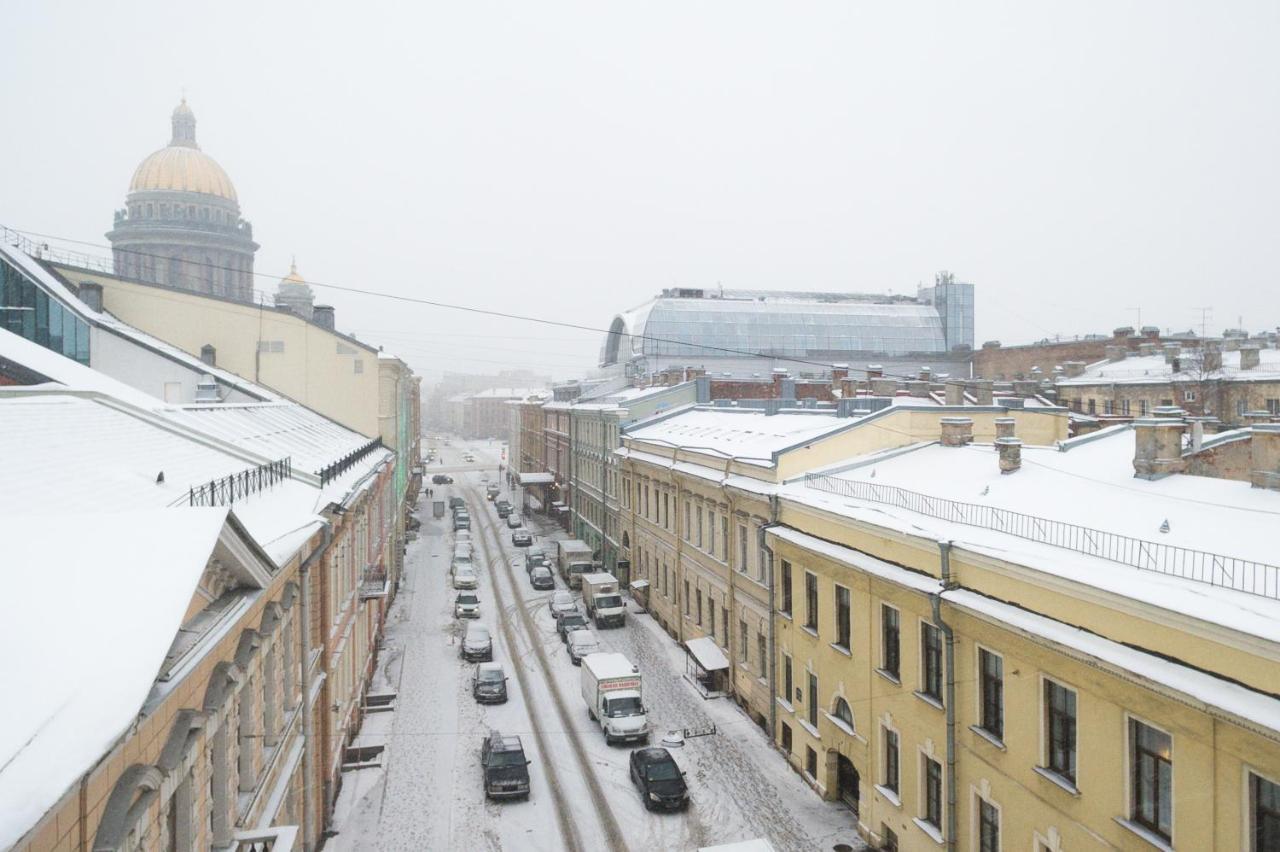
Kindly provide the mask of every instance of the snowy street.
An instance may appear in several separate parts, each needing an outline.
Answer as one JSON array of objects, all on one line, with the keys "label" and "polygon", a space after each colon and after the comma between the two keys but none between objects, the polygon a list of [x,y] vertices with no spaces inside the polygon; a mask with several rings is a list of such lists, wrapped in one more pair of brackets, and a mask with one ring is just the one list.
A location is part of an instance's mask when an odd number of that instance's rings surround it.
[{"label": "snowy street", "polygon": [[[455,442],[427,474],[449,471],[457,481],[420,500],[421,532],[408,549],[404,584],[390,614],[373,691],[398,691],[395,712],[369,715],[356,745],[386,744],[381,767],[346,771],[334,815],[334,833],[325,848],[336,850],[385,849],[598,850],[690,849],[766,836],[778,850],[829,850],[838,843],[861,849],[853,816],[844,806],[820,800],[771,748],[764,733],[726,699],[704,700],[684,678],[683,651],[632,603],[625,628],[595,631],[603,650],[624,653],[644,676],[644,699],[656,747],[668,729],[716,727],[717,734],[691,739],[671,753],[686,774],[692,805],[683,813],[650,813],[628,775],[629,746],[608,746],[580,696],[581,669],[572,665],[547,608],[552,592],[532,590],[523,566],[524,549],[511,546],[510,533],[484,495],[484,478],[497,482],[498,444]],[[448,575],[453,538],[448,519],[431,518],[431,500],[461,495],[470,507],[479,579],[480,621],[493,631],[494,659],[507,670],[509,699],[505,704],[480,706],[471,696],[472,663],[462,662],[458,648],[465,625],[453,617],[454,592]],[[492,729],[520,737],[530,762],[531,794],[527,801],[491,802],[484,797],[479,759],[481,740]],[[552,552],[561,531],[541,517],[527,519],[537,547]],[[461,462],[466,449],[476,454],[474,465]],[[519,503],[504,486],[501,496]]]}]

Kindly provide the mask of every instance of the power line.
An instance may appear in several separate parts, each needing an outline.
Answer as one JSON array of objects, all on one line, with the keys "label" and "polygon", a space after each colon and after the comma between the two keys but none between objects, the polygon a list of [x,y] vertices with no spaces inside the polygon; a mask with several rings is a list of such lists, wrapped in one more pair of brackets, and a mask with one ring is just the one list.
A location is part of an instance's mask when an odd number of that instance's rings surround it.
[{"label": "power line", "polygon": [[[815,366],[827,370],[833,366],[830,362],[685,341],[644,334],[628,334],[575,323],[439,301],[347,286],[333,283],[308,280],[308,285],[342,292],[488,316],[595,333],[688,347],[731,355]],[[110,250],[107,245],[13,227],[15,232],[29,236]],[[230,267],[184,259],[184,263],[216,270],[243,272]],[[169,261],[166,256],[129,249],[127,253],[136,256]],[[284,276],[254,271],[251,276],[281,280]],[[916,380],[916,376],[881,372],[884,377]],[[850,372],[869,373],[865,368],[850,367]],[[920,353],[943,355],[947,353]]]}]

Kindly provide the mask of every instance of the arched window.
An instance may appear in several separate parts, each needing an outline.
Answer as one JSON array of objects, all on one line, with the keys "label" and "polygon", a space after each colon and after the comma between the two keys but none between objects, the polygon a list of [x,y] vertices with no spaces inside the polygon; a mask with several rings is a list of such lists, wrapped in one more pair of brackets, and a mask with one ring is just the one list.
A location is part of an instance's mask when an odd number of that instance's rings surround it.
[{"label": "arched window", "polygon": [[837,697],[835,701],[833,715],[838,719],[847,725],[850,730],[854,730],[854,719],[852,711],[846,700],[842,697]]}]

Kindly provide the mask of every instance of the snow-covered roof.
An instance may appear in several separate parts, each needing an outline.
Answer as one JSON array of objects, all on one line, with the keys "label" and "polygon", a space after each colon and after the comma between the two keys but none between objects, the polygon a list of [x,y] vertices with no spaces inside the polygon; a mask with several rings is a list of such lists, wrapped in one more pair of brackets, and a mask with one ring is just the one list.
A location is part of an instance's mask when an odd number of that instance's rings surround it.
[{"label": "snow-covered roof", "polygon": [[165,418],[215,436],[270,459],[290,456],[296,469],[309,473],[314,473],[368,443],[369,439],[340,425],[305,407],[293,402],[238,404],[199,404],[165,408],[161,412]]},{"label": "snow-covered roof", "polygon": [[[1151,542],[1264,563],[1275,563],[1274,530],[1280,527],[1280,493],[1251,487],[1248,482],[1181,475],[1151,481],[1133,478],[1135,433],[1124,426],[1074,441],[1069,452],[1024,445],[1020,471],[1002,476],[991,444],[949,448],[929,443],[830,475],[829,487],[838,489],[841,482],[879,486],[998,509]],[[1034,540],[992,527],[959,523],[876,500],[849,497],[799,481],[782,487],[783,498],[910,533],[954,541],[958,545],[1123,595],[1280,642],[1280,601],[1134,566]]]},{"label": "snow-covered roof", "polygon": [[150,407],[157,404],[157,399],[107,376],[82,364],[6,330],[0,329],[0,357],[32,370],[59,385],[104,393],[143,407]]},{"label": "snow-covered roof", "polygon": [[1166,383],[1171,381],[1196,382],[1208,379],[1219,379],[1233,381],[1280,381],[1280,349],[1259,349],[1259,365],[1252,369],[1240,369],[1240,350],[1222,352],[1222,369],[1210,372],[1196,369],[1193,365],[1199,353],[1184,351],[1179,359],[1182,370],[1175,374],[1172,365],[1165,362],[1164,354],[1132,356],[1118,361],[1103,361],[1089,365],[1080,377],[1058,379],[1058,386],[1087,386],[1101,383],[1132,384]]},{"label": "snow-covered roof", "polygon": [[491,388],[470,394],[470,398],[477,399],[522,399],[538,392],[541,389],[533,388]]},{"label": "snow-covered roof", "polygon": [[677,446],[694,451],[737,459],[756,466],[772,467],[778,453],[850,427],[858,421],[828,413],[780,413],[769,416],[759,409],[732,409],[697,407],[642,423],[630,429],[625,436],[633,447],[639,443],[650,443],[662,446]]},{"label": "snow-covered roof", "polygon": [[1219,707],[1243,719],[1280,731],[1280,699],[1248,688],[1191,667],[1115,641],[1031,611],[964,589],[944,590],[939,580],[788,527],[772,527],[768,534],[881,578],[927,594],[939,594],[958,606],[993,619],[1003,626],[1068,647],[1157,685],[1177,690],[1207,705]]},{"label": "snow-covered roof", "polygon": [[128,339],[139,345],[152,350],[197,372],[209,374],[223,384],[237,389],[250,396],[265,400],[280,399],[278,394],[228,371],[206,364],[197,357],[133,327],[104,311],[96,311],[85,304],[59,276],[52,273],[41,263],[14,246],[7,245],[0,241],[0,256],[17,267],[58,299],[67,308],[89,323]]},{"label": "snow-covered roof", "polygon": [[[97,505],[84,512],[61,508],[35,513],[11,510],[0,513],[0,541],[4,542],[5,592],[0,599],[0,679],[12,687],[0,738],[0,846],[7,849],[51,808],[70,786],[104,754],[135,719],[156,678],[227,518],[226,508],[116,510],[108,494],[98,494]],[[74,593],[59,592],[54,610],[32,604],[49,596],[51,586]]]},{"label": "snow-covered roof", "polygon": [[729,662],[722,651],[716,644],[714,639],[710,637],[701,637],[693,639],[686,640],[685,647],[705,672],[729,669]]}]

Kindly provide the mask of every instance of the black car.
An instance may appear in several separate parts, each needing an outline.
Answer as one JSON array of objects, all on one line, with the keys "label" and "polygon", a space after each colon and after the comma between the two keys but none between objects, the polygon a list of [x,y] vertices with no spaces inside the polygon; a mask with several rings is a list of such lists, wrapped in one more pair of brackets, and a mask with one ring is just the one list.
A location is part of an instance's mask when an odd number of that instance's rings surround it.
[{"label": "black car", "polygon": [[526,758],[520,738],[516,736],[505,736],[495,731],[483,741],[481,749],[481,763],[484,775],[484,785],[487,798],[528,798],[530,789],[528,766],[530,761]]},{"label": "black car", "polygon": [[452,477],[446,474],[436,474],[432,476],[432,483],[437,485],[448,484],[453,484],[454,481]]},{"label": "black car", "polygon": [[477,665],[472,677],[472,690],[473,696],[478,703],[505,703],[508,699],[506,683],[507,678],[500,663],[492,662],[485,662]]},{"label": "black car", "polygon": [[448,503],[450,510],[455,510],[459,508],[465,508],[465,502],[463,498],[459,496],[450,496]]},{"label": "black car", "polygon": [[641,792],[646,809],[652,810],[658,808],[673,810],[687,809],[689,802],[688,789],[682,772],[666,747],[647,747],[634,750],[630,757],[630,777]]},{"label": "black car", "polygon": [[508,503],[502,501],[495,504],[499,518],[505,519],[513,513],[513,507]]},{"label": "black car", "polygon": [[514,547],[528,547],[532,545],[532,536],[527,530],[517,529],[511,533],[511,541]]},{"label": "black car", "polygon": [[531,551],[526,552],[525,561],[526,572],[531,574],[535,567],[542,566],[550,567],[546,555],[540,551]]},{"label": "black car", "polygon": [[567,634],[575,630],[589,629],[589,625],[585,617],[579,612],[575,611],[561,616],[556,622],[556,628],[562,642],[567,642]]}]

